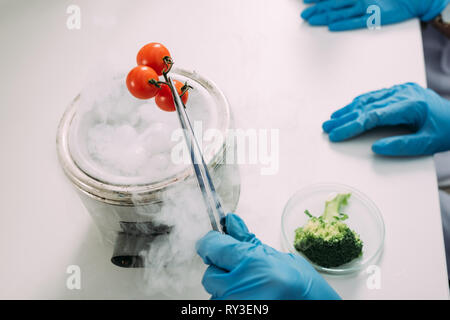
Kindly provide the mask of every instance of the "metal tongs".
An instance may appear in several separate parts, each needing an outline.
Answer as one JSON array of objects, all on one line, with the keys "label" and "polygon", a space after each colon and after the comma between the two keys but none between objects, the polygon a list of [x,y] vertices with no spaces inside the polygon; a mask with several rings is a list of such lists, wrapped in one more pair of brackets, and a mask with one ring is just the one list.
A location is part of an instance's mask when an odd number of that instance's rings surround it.
[{"label": "metal tongs", "polygon": [[211,223],[212,229],[216,231],[223,232],[221,221],[225,217],[221,202],[216,191],[207,167],[204,160],[203,155],[195,135],[184,105],[178,94],[172,79],[164,72],[164,77],[171,90],[179,120],[182,127],[187,145],[196,176]]}]

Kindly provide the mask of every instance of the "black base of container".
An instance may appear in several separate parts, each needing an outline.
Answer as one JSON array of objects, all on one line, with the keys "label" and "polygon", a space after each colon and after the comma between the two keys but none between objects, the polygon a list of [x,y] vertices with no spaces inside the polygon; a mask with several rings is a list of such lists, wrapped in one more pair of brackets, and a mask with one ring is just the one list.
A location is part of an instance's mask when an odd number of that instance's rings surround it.
[{"label": "black base of container", "polygon": [[153,240],[159,235],[165,234],[169,233],[171,228],[169,226],[161,225],[156,226],[150,222],[133,223],[129,222],[121,222],[121,227],[123,231],[118,233],[115,244],[113,254],[111,261],[116,266],[127,268],[139,268],[144,267],[144,262],[143,252],[148,251]]}]

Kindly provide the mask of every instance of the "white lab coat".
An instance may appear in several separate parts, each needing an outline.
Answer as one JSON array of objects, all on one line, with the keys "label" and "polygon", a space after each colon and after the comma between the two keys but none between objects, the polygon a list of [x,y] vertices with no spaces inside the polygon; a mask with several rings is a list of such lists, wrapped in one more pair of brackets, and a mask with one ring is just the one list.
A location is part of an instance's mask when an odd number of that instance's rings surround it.
[{"label": "white lab coat", "polygon": [[[450,100],[450,39],[447,38],[433,27],[429,25],[422,31],[428,87],[434,90],[444,97]],[[439,192],[444,236],[446,251],[448,275],[450,279],[450,194],[440,190]],[[442,153],[434,155],[439,185],[440,189],[445,188],[450,189],[450,151]]]}]

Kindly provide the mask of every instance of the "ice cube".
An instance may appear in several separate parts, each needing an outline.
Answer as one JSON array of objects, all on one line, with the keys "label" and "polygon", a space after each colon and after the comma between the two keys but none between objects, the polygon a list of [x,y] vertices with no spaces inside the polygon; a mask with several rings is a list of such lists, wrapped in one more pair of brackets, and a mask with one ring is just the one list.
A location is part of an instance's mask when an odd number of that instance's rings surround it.
[{"label": "ice cube", "polygon": [[169,151],[174,143],[171,140],[172,128],[166,124],[162,122],[155,122],[146,129],[141,136],[142,141],[148,153],[148,154],[152,155]]},{"label": "ice cube", "polygon": [[161,153],[153,156],[149,159],[149,167],[150,167],[155,170],[162,171],[166,170],[168,167],[170,163],[170,159],[169,158],[166,154]]},{"label": "ice cube", "polygon": [[117,127],[114,133],[113,140],[113,141],[117,146],[119,148],[131,144],[137,140],[138,136],[136,129],[129,125],[122,125],[118,127]]}]

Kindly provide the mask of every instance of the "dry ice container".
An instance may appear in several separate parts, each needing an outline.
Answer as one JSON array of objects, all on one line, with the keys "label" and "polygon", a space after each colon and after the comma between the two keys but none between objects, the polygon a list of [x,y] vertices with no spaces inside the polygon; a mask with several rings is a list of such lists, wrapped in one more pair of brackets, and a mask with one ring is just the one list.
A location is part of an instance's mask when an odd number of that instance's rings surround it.
[{"label": "dry ice container", "polygon": [[[166,177],[152,181],[143,181],[135,177],[123,177],[106,174],[86,156],[86,148],[81,137],[86,133],[86,126],[77,114],[81,98],[79,94],[69,106],[62,117],[57,133],[57,151],[60,163],[67,177],[78,193],[84,205],[92,217],[104,240],[113,246],[112,262],[118,266],[127,267],[142,267],[144,262],[139,253],[149,248],[153,239],[159,235],[171,232],[171,226],[156,224],[152,221],[167,201],[178,201],[173,196],[169,198],[164,195],[169,193],[173,195],[189,186],[193,188],[198,188],[192,165],[188,165],[180,171]],[[238,202],[240,188],[238,167],[233,164],[227,164],[225,160],[230,147],[226,138],[219,148],[204,150],[204,156],[219,195],[222,199],[225,209],[233,212]],[[229,105],[223,93],[213,82],[194,72],[178,68],[174,68],[171,72],[171,76],[182,81],[188,80],[190,85],[205,95],[209,110],[214,114],[216,120],[216,128],[225,138],[229,134],[228,130],[232,127],[232,119]],[[178,117],[174,111],[171,116]],[[204,219],[208,219],[206,211]]]}]

